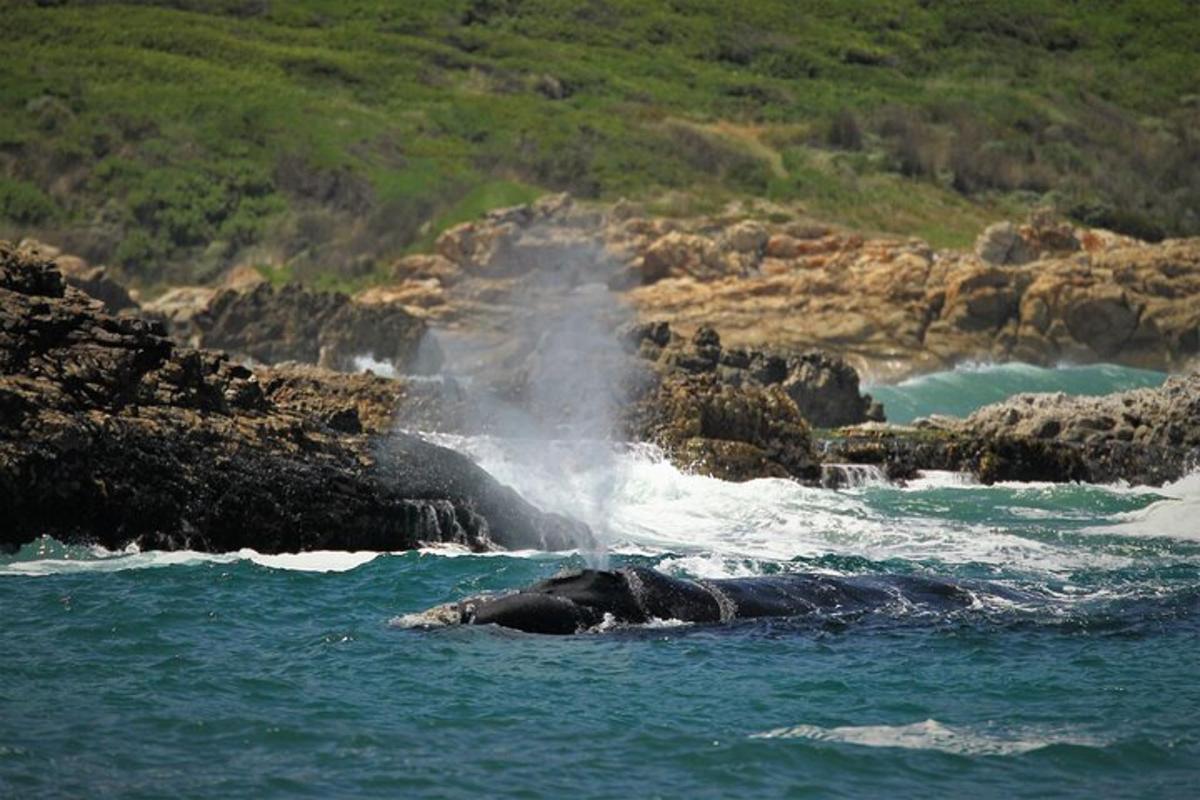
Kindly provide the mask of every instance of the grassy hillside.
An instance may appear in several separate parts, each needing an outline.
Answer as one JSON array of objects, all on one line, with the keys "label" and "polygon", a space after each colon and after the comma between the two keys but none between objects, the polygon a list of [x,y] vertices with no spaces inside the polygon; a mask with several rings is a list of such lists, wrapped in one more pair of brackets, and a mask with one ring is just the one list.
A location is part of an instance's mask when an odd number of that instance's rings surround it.
[{"label": "grassy hillside", "polygon": [[891,0],[832,4],[810,0],[426,0],[420,3],[318,0],[184,0],[155,4],[8,2],[0,45],[0,234],[39,234],[125,271],[142,284],[210,278],[234,260],[271,260],[312,279],[368,280],[380,259],[427,245],[444,226],[490,208],[565,189],[587,198],[642,198],[662,211],[699,212],[748,195],[801,204],[817,216],[867,229],[925,236],[937,244],[964,244],[990,219],[1048,202],[1079,218],[1148,236],[1200,233],[1200,10],[1192,0]]}]

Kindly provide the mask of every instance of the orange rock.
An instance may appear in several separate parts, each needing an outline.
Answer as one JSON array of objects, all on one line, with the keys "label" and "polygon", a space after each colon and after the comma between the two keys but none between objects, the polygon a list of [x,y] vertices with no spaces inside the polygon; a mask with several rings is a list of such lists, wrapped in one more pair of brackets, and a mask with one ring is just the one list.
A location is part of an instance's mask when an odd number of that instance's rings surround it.
[{"label": "orange rock", "polygon": [[794,259],[801,251],[801,240],[786,234],[775,234],[769,237],[765,247],[765,253],[767,257],[781,259]]}]

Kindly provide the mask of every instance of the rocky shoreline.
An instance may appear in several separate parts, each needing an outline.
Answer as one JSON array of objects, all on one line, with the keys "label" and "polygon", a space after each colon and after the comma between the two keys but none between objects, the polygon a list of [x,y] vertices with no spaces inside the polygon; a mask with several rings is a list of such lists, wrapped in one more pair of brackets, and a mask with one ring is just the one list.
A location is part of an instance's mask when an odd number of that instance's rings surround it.
[{"label": "rocky shoreline", "polygon": [[147,548],[225,551],[248,547],[264,552],[334,549],[399,550],[439,541],[476,549],[589,547],[592,537],[581,523],[537,510],[463,456],[408,435],[367,435],[365,428],[379,429],[378,419],[359,417],[358,403],[337,402],[358,394],[354,376],[276,374],[239,365],[222,353],[177,345],[157,323],[128,315],[114,316],[99,302],[67,284],[51,261],[0,243],[0,507],[5,508],[0,543],[11,548],[41,535],[116,548],[132,543]]},{"label": "rocky shoreline", "polygon": [[845,359],[862,374],[883,382],[947,368],[964,361],[1022,361],[1043,365],[1104,361],[1166,371],[1186,371],[1200,353],[1200,240],[1187,239],[1151,244],[1097,229],[1074,227],[1042,212],[1021,225],[1001,222],[983,231],[973,251],[938,250],[919,240],[871,239],[799,217],[766,223],[735,207],[717,216],[686,219],[651,217],[627,203],[605,208],[583,207],[559,195],[528,206],[496,212],[442,233],[433,256],[409,256],[394,265],[395,284],[370,290],[373,297],[404,298],[429,319],[448,325],[501,312],[496,306],[509,285],[569,261],[580,274],[606,283],[646,321],[665,321],[685,335],[711,325],[731,347],[821,350]]},{"label": "rocky shoreline", "polygon": [[[405,256],[390,265],[390,279],[348,298],[297,296],[255,285],[264,279],[248,268],[236,268],[226,278],[227,288],[179,287],[143,307],[171,322],[172,332],[197,345],[223,348],[263,361],[297,357],[346,370],[353,355],[370,353],[407,371],[424,325],[446,344],[468,339],[476,361],[496,361],[509,355],[516,335],[557,307],[565,293],[585,285],[607,286],[609,305],[642,323],[663,322],[688,339],[704,326],[716,329],[727,347],[796,353],[817,350],[847,362],[861,375],[880,383],[953,367],[965,361],[1020,361],[1041,365],[1104,362],[1181,373],[1200,363],[1200,239],[1181,239],[1152,244],[1102,230],[1074,226],[1041,212],[1022,224],[998,223],[985,230],[972,250],[937,249],[918,239],[869,238],[799,216],[732,207],[717,215],[683,219],[652,216],[632,204],[586,205],[557,194],[528,205],[499,210],[441,233],[432,252]],[[437,353],[420,362],[436,370]],[[270,306],[270,321],[258,318]]]},{"label": "rocky shoreline", "polygon": [[[437,254],[407,257],[396,265],[397,282],[353,297],[292,286],[276,289],[243,270],[224,290],[185,286],[144,305],[100,269],[52,252],[0,244],[0,502],[8,511],[0,545],[12,546],[46,533],[69,542],[212,550],[403,549],[445,541],[476,549],[589,547],[591,536],[579,522],[538,511],[464,457],[397,430],[507,434],[512,417],[539,417],[548,436],[595,417],[618,439],[656,443],[676,465],[729,480],[777,477],[830,487],[846,484],[860,467],[899,482],[931,469],[967,472],[987,483],[1006,480],[1165,483],[1200,464],[1200,375],[1178,375],[1161,387],[1094,398],[1023,394],[960,419],[932,418],[905,427],[885,424],[885,410],[860,390],[858,363],[902,374],[972,357],[1046,362],[1065,355],[1161,368],[1191,365],[1200,344],[1200,244],[1190,240],[1151,245],[1048,221],[988,229],[974,254],[937,253],[917,243],[872,241],[791,223],[648,220],[618,206],[599,212],[558,197],[495,213],[442,234]],[[581,326],[594,325],[586,354],[561,345]],[[546,398],[544,385],[581,380],[569,393]],[[360,372],[363,363],[383,366],[389,377]],[[587,318],[562,312],[583,298]]]}]

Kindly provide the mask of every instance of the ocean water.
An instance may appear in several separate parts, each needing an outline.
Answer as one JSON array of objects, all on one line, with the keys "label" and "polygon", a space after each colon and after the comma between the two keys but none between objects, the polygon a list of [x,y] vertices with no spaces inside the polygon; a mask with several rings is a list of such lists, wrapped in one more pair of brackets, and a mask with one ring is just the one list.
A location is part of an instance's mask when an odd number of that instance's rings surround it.
[{"label": "ocean water", "polygon": [[1066,365],[1050,368],[1020,363],[992,364],[962,364],[956,369],[919,376],[894,385],[866,386],[865,391],[884,404],[889,421],[903,424],[930,414],[965,416],[983,406],[1022,392],[1061,392],[1071,395],[1097,395],[1161,385],[1167,377],[1165,373],[1108,364],[1084,365]]},{"label": "ocean water", "polygon": [[442,437],[546,507],[582,511],[608,540],[608,565],[643,564],[684,576],[735,577],[799,570],[839,573],[916,573],[987,581],[1017,590],[1014,601],[982,596],[973,607],[944,614],[892,607],[872,614],[701,626],[666,622],[560,638],[476,628],[423,629],[409,624],[417,611],[470,594],[503,590],[597,561],[598,554],[471,554],[442,547],[404,553],[317,553],[294,555],[105,552],[42,540],[0,560],[0,797],[844,797],[1196,797],[1200,785],[1200,474],[1159,489],[1037,484],[974,485],[959,475],[935,473],[902,487],[869,482],[845,491],[809,489],[776,479],[733,484],[679,472],[649,447],[626,448],[596,460],[595,447]]}]

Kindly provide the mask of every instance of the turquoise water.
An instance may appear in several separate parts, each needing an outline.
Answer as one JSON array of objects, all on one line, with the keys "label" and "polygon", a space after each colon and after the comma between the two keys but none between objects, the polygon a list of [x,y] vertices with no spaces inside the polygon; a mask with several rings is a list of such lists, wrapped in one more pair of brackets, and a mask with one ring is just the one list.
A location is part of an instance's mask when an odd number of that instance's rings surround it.
[{"label": "turquoise water", "polygon": [[555,639],[482,628],[419,629],[410,614],[466,595],[518,586],[586,562],[583,556],[528,553],[482,556],[452,551],[298,555],[101,552],[42,540],[0,560],[0,605],[5,611],[0,668],[0,797],[739,797],[750,796],[1195,797],[1200,789],[1200,513],[1200,475],[1160,489],[1016,484],[981,487],[949,474],[933,474],[904,487],[871,484],[836,493],[769,479],[738,485],[680,473],[647,448],[573,461],[571,445],[543,448],[533,464],[512,443],[485,439],[448,439],[546,507],[584,508],[610,544],[609,564],[644,563],[681,575],[727,577],[800,570],[948,575],[1020,589],[1019,602],[984,598],[973,608],[940,614],[893,608],[862,616],[750,622],[715,628],[670,623]]},{"label": "turquoise water", "polygon": [[1165,373],[1106,364],[1047,368],[1018,363],[967,365],[957,369],[916,377],[895,385],[866,387],[873,397],[883,403],[889,421],[904,424],[918,417],[936,413],[963,417],[982,406],[1022,392],[1063,392],[1070,395],[1095,395],[1161,385],[1167,377]]}]

